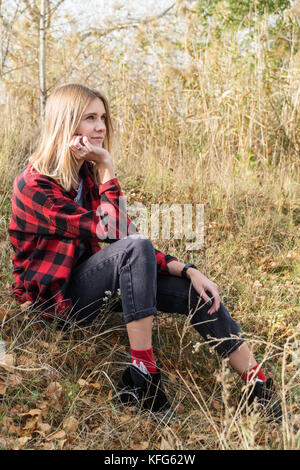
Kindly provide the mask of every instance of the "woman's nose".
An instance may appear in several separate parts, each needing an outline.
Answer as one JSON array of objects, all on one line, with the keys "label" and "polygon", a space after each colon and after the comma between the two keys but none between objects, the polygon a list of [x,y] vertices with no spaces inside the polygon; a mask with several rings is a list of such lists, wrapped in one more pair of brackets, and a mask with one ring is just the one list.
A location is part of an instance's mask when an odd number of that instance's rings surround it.
[{"label": "woman's nose", "polygon": [[95,129],[98,130],[105,130],[106,128],[105,122],[104,120],[100,118],[95,121]]}]

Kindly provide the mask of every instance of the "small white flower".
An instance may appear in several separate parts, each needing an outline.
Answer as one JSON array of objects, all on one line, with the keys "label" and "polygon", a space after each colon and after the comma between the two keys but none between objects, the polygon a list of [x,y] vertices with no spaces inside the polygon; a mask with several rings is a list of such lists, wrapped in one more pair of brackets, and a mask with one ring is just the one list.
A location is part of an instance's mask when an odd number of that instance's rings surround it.
[{"label": "small white flower", "polygon": [[112,295],[111,291],[108,290],[106,291],[105,292],[106,295],[111,296]]}]

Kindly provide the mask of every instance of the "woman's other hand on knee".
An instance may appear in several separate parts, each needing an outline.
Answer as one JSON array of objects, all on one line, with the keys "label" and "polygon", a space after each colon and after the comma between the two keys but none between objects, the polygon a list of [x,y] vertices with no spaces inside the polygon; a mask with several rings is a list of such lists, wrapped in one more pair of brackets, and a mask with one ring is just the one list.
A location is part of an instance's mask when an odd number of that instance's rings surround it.
[{"label": "woman's other hand on knee", "polygon": [[[213,303],[207,313],[211,315],[219,310],[221,301],[217,284],[208,279],[205,275],[198,271],[194,270],[190,275],[190,279],[194,288],[199,295],[203,298],[203,300],[209,304]],[[210,297],[206,291],[208,291],[211,295]]]}]

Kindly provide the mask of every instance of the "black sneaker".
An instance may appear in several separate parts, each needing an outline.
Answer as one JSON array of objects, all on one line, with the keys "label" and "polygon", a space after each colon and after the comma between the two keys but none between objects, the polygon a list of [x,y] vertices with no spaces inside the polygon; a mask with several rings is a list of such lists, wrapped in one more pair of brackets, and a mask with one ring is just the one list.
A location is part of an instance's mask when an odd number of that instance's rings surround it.
[{"label": "black sneaker", "polygon": [[123,404],[131,406],[135,405],[139,406],[143,409],[155,412],[162,411],[169,409],[170,405],[164,392],[161,382],[161,375],[159,371],[155,373],[145,373],[131,364],[123,373],[119,381],[118,386],[119,392],[118,396]]},{"label": "black sneaker", "polygon": [[254,406],[255,402],[256,402],[260,410],[262,417],[266,418],[267,422],[276,422],[280,424],[282,423],[282,410],[280,400],[276,395],[273,381],[270,377],[264,382],[256,381],[254,387],[251,388],[251,392],[247,400],[248,406],[250,407]]}]

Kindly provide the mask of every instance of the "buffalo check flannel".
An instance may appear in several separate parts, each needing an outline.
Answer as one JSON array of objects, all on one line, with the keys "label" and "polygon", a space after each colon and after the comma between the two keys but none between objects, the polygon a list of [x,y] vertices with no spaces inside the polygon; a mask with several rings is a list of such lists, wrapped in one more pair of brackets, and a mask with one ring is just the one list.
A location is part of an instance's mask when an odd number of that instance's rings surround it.
[{"label": "buffalo check flannel", "polygon": [[[76,190],[67,192],[53,179],[35,171],[30,163],[15,178],[12,197],[12,214],[9,229],[10,240],[14,249],[13,264],[13,273],[15,281],[10,287],[11,294],[20,302],[30,301],[46,319],[56,317],[66,319],[72,307],[72,301],[65,294],[72,270],[78,261],[80,242],[84,243],[89,257],[101,249],[99,242],[111,243],[126,236],[137,232],[136,228],[124,211],[123,196],[117,177],[99,186],[95,183],[92,164],[85,161],[80,170],[80,175],[83,179],[83,208],[74,201]],[[163,253],[155,249],[158,273],[168,274],[167,263],[178,258]],[[109,238],[109,226],[114,227],[114,238]]]}]

